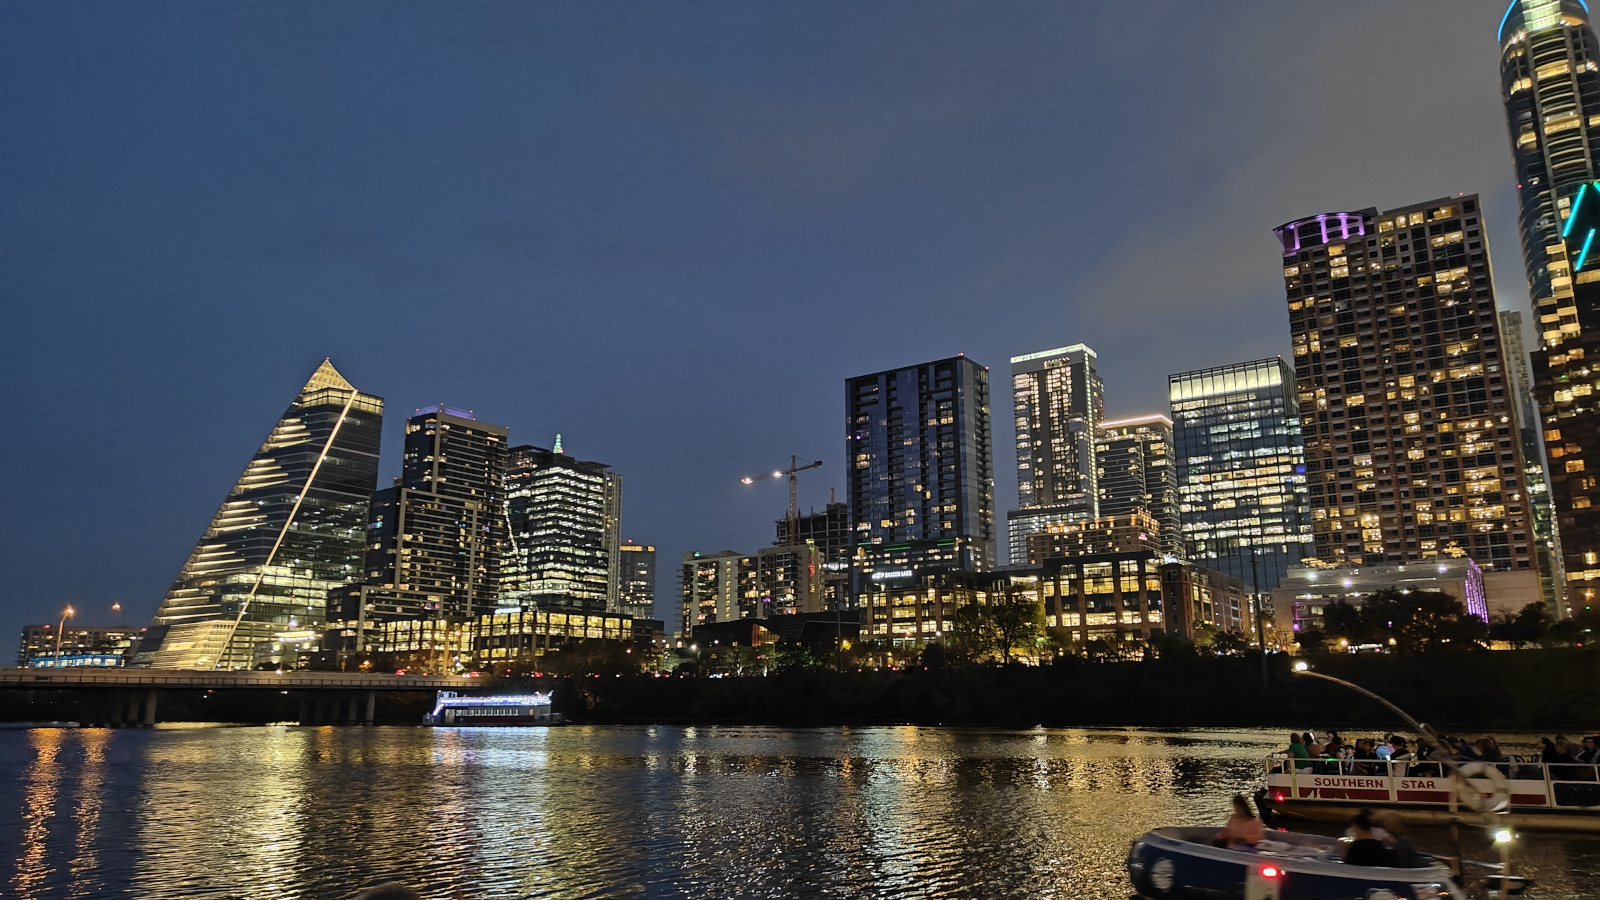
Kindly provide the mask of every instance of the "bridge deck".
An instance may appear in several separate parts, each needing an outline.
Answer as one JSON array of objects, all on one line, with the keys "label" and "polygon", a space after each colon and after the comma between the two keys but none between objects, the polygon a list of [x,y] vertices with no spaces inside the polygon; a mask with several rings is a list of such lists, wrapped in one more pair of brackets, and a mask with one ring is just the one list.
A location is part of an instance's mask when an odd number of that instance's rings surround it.
[{"label": "bridge deck", "polygon": [[18,668],[0,668],[0,688],[53,689],[98,688],[148,688],[222,690],[324,690],[428,691],[473,689],[483,683],[481,679],[463,676],[433,675],[406,675],[302,671],[283,673],[260,671],[169,670],[140,668],[106,668],[75,667],[62,669]]}]

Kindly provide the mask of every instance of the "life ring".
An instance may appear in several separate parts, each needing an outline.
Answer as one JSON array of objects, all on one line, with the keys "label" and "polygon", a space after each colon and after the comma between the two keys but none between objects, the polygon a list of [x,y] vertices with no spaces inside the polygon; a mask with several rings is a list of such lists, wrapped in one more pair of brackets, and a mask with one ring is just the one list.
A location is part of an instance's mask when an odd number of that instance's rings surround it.
[{"label": "life ring", "polygon": [[1465,763],[1457,767],[1455,783],[1457,797],[1464,806],[1476,812],[1501,812],[1508,806],[1511,798],[1511,785],[1506,775],[1493,765],[1479,761]]}]

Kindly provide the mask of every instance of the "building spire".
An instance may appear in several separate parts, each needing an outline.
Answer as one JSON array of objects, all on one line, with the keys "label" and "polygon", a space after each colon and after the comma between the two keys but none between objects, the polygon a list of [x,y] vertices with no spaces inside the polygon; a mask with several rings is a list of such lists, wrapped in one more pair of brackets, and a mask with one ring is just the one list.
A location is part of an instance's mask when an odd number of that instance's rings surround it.
[{"label": "building spire", "polygon": [[562,435],[557,432],[555,439],[553,450],[554,454],[563,454],[562,439]]}]

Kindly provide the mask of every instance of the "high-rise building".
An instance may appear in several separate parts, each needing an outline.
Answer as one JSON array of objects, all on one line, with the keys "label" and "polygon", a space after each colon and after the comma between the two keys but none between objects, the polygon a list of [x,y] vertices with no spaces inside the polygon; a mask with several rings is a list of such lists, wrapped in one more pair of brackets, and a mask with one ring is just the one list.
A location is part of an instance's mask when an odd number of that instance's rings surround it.
[{"label": "high-rise building", "polygon": [[654,607],[656,584],[656,550],[654,546],[634,544],[631,540],[618,545],[620,569],[619,583],[620,587],[619,606],[621,612],[634,618],[655,619]]},{"label": "high-rise building", "polygon": [[1276,585],[1288,568],[1310,554],[1310,519],[1298,408],[1293,390],[1295,373],[1281,358],[1269,358],[1170,375],[1169,382],[1179,494],[1179,510],[1187,558],[1201,566],[1230,575],[1261,591]]},{"label": "high-rise building", "polygon": [[1390,210],[1328,213],[1289,223],[1274,230],[1281,239],[1316,555],[1327,562],[1395,563],[1427,558],[1457,547],[1483,567],[1487,592],[1539,598],[1530,507],[1490,274],[1490,260],[1477,196],[1463,195]]},{"label": "high-rise building", "polygon": [[[822,603],[828,609],[844,609],[851,605],[849,572],[855,547],[855,532],[852,527],[848,504],[830,501],[822,512],[813,511],[798,518],[796,526],[796,544],[811,544],[820,555],[822,572],[820,586],[823,593]],[[791,542],[788,535],[788,523],[786,518],[777,520],[775,546],[788,546]]]},{"label": "high-rise building", "polygon": [[619,560],[622,477],[603,463],[580,461],[563,452],[558,434],[554,451],[530,446],[512,447],[506,482],[507,512],[510,529],[509,563],[501,603],[553,609],[562,608],[618,612],[623,571]]},{"label": "high-rise building", "polygon": [[1097,353],[1083,344],[1012,357],[1013,400],[1017,450],[1018,508],[1007,514],[1008,559],[1014,565],[1025,562],[1027,536],[1053,524],[1091,519],[1099,516],[1095,446],[1103,416],[1103,383],[1096,371]]},{"label": "high-rise building", "polygon": [[979,571],[995,565],[993,477],[988,370],[970,359],[959,356],[846,380],[848,495],[856,542],[857,577],[870,579],[878,571],[949,567]]},{"label": "high-rise building", "polygon": [[1526,485],[1535,540],[1534,549],[1541,594],[1552,614],[1559,618],[1567,613],[1565,569],[1549,486],[1549,477],[1540,425],[1540,419],[1524,337],[1522,313],[1514,311],[1500,310],[1499,316],[1508,388],[1511,392],[1518,438],[1522,452]]},{"label": "high-rise building", "polygon": [[360,393],[326,359],[301,389],[249,463],[179,572],[146,632],[138,656],[139,663],[169,668],[244,668],[250,665],[254,646],[286,630],[320,628],[325,620],[328,591],[360,577],[369,503],[376,482],[383,407],[382,398]]},{"label": "high-rise building", "polygon": [[1095,448],[1100,517],[1128,517],[1140,512],[1147,513],[1157,523],[1157,535],[1162,551],[1180,559],[1184,552],[1180,518],[1172,420],[1162,414],[1102,422]]},{"label": "high-rise building", "polygon": [[496,609],[501,589],[504,549],[507,542],[505,487],[508,453],[507,428],[478,421],[472,413],[439,405],[421,409],[407,421],[402,472],[397,484],[373,495],[365,583],[342,591],[344,628],[356,635],[355,648],[379,652],[450,651],[471,646],[466,627],[476,617]]},{"label": "high-rise building", "polygon": [[[1576,0],[1513,0],[1500,24],[1502,88],[1517,179],[1524,258],[1539,340],[1532,350],[1532,383],[1539,419],[1518,421],[1525,428],[1536,422],[1544,443],[1548,497],[1542,496],[1532,468],[1537,455],[1524,448],[1533,523],[1540,548],[1554,557],[1540,571],[1564,597],[1553,604],[1558,616],[1592,606],[1600,569],[1600,479],[1586,472],[1586,460],[1600,451],[1600,410],[1593,399],[1596,382],[1590,362],[1600,350],[1600,277],[1592,261],[1600,248],[1593,244],[1600,136],[1600,47],[1585,4]],[[1486,590],[1493,592],[1493,573],[1485,573]],[[1545,523],[1547,503],[1555,526]],[[1507,374],[1516,375],[1518,359]]]},{"label": "high-rise building", "polygon": [[758,593],[755,557],[730,550],[707,556],[696,552],[685,552],[681,566],[680,589],[682,632],[687,637],[697,625],[751,618],[762,618]]}]

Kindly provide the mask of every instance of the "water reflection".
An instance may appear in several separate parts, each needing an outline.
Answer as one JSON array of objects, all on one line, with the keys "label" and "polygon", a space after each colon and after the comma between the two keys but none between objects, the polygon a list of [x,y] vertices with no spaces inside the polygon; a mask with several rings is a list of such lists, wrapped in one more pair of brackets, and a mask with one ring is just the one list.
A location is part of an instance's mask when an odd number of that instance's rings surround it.
[{"label": "water reflection", "polygon": [[[1159,824],[1221,822],[1230,794],[1254,789],[1260,758],[1279,743],[1279,731],[1046,730],[666,728],[465,729],[279,727],[0,732],[0,762],[14,779],[0,784],[0,846],[17,848],[0,878],[17,897],[342,897],[381,880],[402,880],[435,897],[786,897],[801,893],[832,897],[1125,897],[1121,862],[1131,837]],[[1600,840],[1529,834],[1526,856],[1549,896],[1600,894]],[[1423,832],[1418,842],[1438,846],[1443,836]]]}]

